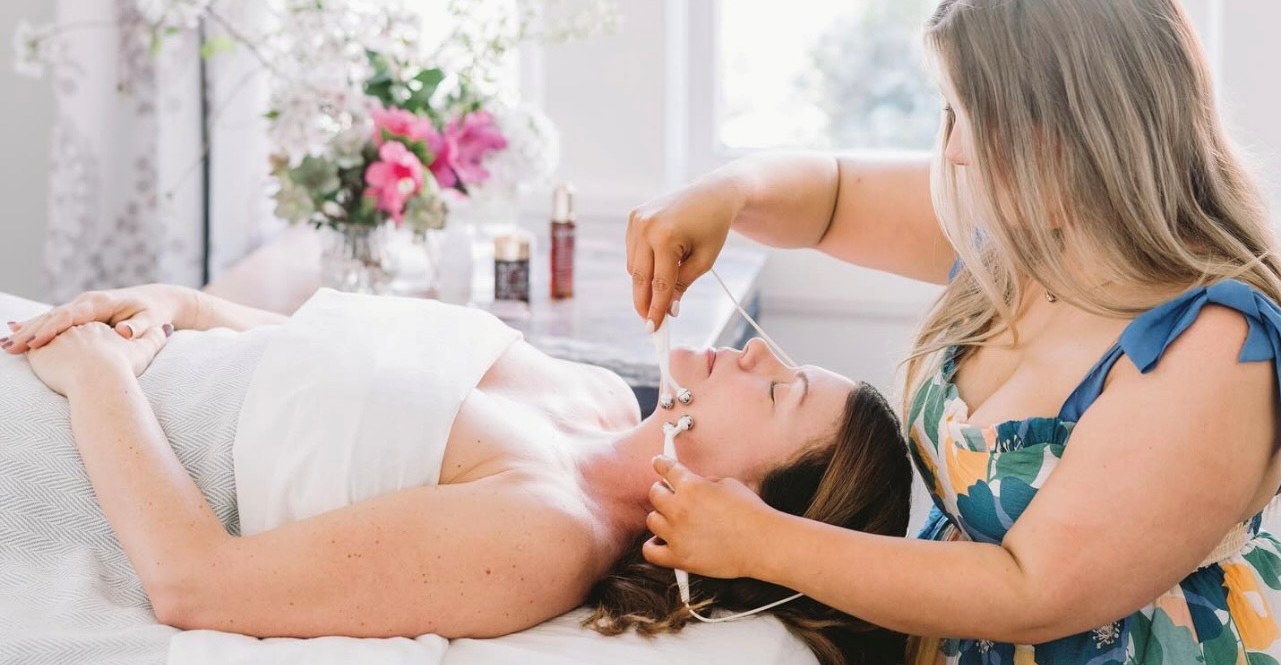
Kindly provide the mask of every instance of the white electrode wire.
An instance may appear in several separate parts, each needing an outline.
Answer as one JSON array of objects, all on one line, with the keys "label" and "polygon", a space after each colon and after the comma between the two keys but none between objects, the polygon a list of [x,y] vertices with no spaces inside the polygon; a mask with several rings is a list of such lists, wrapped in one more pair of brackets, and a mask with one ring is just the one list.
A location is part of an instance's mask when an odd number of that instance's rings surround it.
[{"label": "white electrode wire", "polygon": [[791,367],[797,367],[797,365],[792,359],[761,327],[745,310],[735,298],[726,284],[713,267],[710,271],[744,319],[751,325],[785,362]]},{"label": "white electrode wire", "polygon": [[[700,614],[690,606],[691,596],[689,577],[688,571],[680,569],[674,569],[678,590],[681,600],[694,618],[705,623],[717,623],[730,621],[747,617],[776,607],[801,597],[805,594],[797,592],[793,595],[747,611],[719,617],[707,617]],[[676,460],[677,456],[674,444],[675,437],[680,433],[689,429],[693,420],[675,425],[667,424],[663,427],[664,439],[664,455]]]},{"label": "white electrode wire", "polygon": [[[803,596],[804,594],[798,592],[791,596],[783,598],[778,600],[751,610],[729,615],[717,617],[705,617],[689,607],[690,613],[698,620],[704,623],[717,623],[731,621],[747,617],[776,607],[787,603]],[[687,608],[689,606],[687,601],[686,601]]]}]

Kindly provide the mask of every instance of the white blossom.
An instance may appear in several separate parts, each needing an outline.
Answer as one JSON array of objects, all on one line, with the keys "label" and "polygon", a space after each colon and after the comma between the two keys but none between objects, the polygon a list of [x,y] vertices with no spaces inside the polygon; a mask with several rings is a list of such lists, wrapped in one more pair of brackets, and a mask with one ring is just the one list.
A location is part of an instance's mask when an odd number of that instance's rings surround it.
[{"label": "white blossom", "polygon": [[26,21],[20,21],[16,27],[13,38],[15,71],[20,75],[32,78],[43,78],[46,69],[52,65],[51,42],[57,28],[53,25],[35,26]]},{"label": "white blossom", "polygon": [[509,198],[528,193],[547,186],[559,163],[559,134],[553,122],[537,108],[527,104],[510,105],[496,100],[485,108],[493,115],[496,125],[507,141],[507,147],[487,156],[482,165],[490,172],[490,179],[473,190],[476,196],[497,196]]}]

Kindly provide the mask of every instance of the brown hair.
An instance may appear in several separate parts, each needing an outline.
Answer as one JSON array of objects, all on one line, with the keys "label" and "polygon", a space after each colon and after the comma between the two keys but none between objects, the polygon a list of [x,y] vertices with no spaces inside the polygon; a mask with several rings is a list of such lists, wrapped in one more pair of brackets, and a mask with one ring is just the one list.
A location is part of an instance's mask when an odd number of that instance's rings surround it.
[{"label": "brown hair", "polygon": [[[830,445],[811,447],[795,460],[768,473],[760,484],[760,498],[777,510],[834,525],[880,535],[904,536],[909,519],[912,471],[896,414],[879,391],[865,382],[848,395],[837,434]],[[677,632],[693,619],[678,597],[672,571],[646,562],[640,548],[650,535],[645,533],[592,590],[586,604],[595,610],[583,623],[606,635],[617,635],[633,627],[642,635]],[[903,662],[906,637],[855,618],[804,596],[768,611],[811,648],[823,665],[889,664]],[[749,578],[723,580],[690,575],[695,609],[713,603],[717,609],[735,612],[749,610],[793,594],[788,589]]]}]

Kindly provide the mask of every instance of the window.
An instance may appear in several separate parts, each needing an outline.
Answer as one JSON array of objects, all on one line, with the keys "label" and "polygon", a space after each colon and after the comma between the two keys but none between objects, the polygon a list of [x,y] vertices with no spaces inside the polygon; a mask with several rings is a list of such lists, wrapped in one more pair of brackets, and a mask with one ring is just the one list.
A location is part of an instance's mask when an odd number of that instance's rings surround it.
[{"label": "window", "polygon": [[937,4],[937,0],[790,0],[786,2],[733,0],[698,4],[715,5],[709,26],[693,16],[691,33],[710,27],[714,32],[712,88],[716,97],[702,108],[713,111],[712,130],[713,151],[727,157],[750,150],[773,148],[926,150],[932,146],[938,131],[942,98],[925,64],[921,27]]}]

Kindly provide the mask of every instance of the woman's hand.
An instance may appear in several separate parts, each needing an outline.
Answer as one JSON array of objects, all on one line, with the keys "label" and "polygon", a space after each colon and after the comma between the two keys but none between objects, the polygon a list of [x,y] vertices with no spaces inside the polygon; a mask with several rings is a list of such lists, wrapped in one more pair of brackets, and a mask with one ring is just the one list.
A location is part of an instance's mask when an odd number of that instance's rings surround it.
[{"label": "woman's hand", "polygon": [[136,376],[141,376],[173,332],[173,326],[167,323],[147,329],[133,339],[125,339],[109,326],[98,321],[70,327],[41,348],[28,352],[28,360],[33,371],[51,390],[67,397],[77,386],[92,381],[94,376],[103,369],[128,368]]},{"label": "woman's hand", "polygon": [[631,212],[626,235],[627,251],[627,268],[633,279],[634,306],[638,314],[647,319],[657,328],[668,312],[679,313],[679,299],[691,283],[710,269],[724,246],[732,222],[743,204],[729,180],[710,176],[683,189],[646,203]]},{"label": "woman's hand", "polygon": [[681,464],[664,456],[657,456],[653,466],[663,479],[651,486],[649,497],[655,509],[647,518],[647,527],[656,535],[643,545],[643,554],[650,563],[669,568],[677,568],[708,577],[725,578],[758,577],[756,556],[761,540],[767,539],[772,519],[779,515],[746,486],[734,479],[710,480],[700,477]]},{"label": "woman's hand", "polygon": [[41,315],[19,323],[10,323],[11,336],[0,340],[0,345],[10,354],[18,354],[40,348],[71,327],[92,322],[100,322],[112,326],[121,338],[132,339],[148,330],[169,323],[179,329],[187,327],[195,300],[190,289],[166,284],[151,284],[135,287],[104,291],[91,291],[80,295],[70,302],[56,307]]}]

